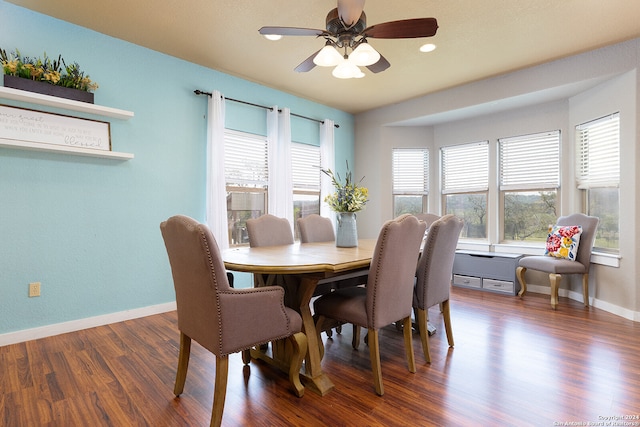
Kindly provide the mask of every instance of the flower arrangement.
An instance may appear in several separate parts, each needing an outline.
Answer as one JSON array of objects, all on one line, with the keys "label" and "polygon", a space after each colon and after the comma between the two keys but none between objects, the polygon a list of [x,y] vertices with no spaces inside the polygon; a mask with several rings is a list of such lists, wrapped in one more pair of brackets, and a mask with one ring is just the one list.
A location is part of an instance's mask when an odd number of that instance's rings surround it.
[{"label": "flower arrangement", "polygon": [[368,200],[368,189],[358,185],[364,178],[364,177],[357,183],[353,183],[352,175],[347,162],[347,171],[344,184],[341,181],[340,176],[335,174],[331,169],[326,170],[322,169],[322,172],[329,176],[336,190],[333,194],[327,195],[324,200],[334,212],[358,212],[364,208]]},{"label": "flower arrangement", "polygon": [[90,92],[94,91],[98,88],[98,84],[92,81],[90,77],[80,70],[79,64],[75,62],[69,65],[66,64],[63,58],[59,55],[57,60],[50,59],[45,53],[43,58],[33,58],[21,55],[18,48],[8,56],[5,50],[0,49],[0,62],[6,75],[14,76],[32,80],[46,82],[56,86],[60,86]]}]

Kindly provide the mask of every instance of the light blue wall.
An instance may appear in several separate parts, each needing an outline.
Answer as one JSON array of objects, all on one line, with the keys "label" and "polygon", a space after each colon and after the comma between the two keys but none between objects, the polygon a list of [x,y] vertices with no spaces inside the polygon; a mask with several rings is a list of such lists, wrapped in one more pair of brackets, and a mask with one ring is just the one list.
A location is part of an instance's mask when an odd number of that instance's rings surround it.
[{"label": "light blue wall", "polygon": [[[170,302],[174,297],[168,261],[159,230],[159,223],[171,215],[180,213],[204,220],[206,111],[207,98],[193,94],[193,89],[220,90],[225,96],[259,104],[288,107],[295,113],[319,119],[330,118],[341,126],[336,131],[336,164],[353,161],[353,117],[346,113],[153,51],[0,1],[0,47],[10,52],[17,48],[24,54],[36,56],[60,54],[69,61],[77,61],[100,86],[95,95],[96,104],[133,111],[136,116],[129,120],[111,120],[112,150],[133,153],[136,158],[125,161],[0,148],[0,334]],[[264,134],[264,112],[258,109],[227,102],[227,127]],[[292,139],[318,144],[318,126],[313,122],[292,118]],[[27,298],[28,282],[42,282],[42,297]],[[2,99],[1,104],[21,105]],[[36,107],[65,114],[70,112]],[[77,113],[81,117],[103,119]]]}]

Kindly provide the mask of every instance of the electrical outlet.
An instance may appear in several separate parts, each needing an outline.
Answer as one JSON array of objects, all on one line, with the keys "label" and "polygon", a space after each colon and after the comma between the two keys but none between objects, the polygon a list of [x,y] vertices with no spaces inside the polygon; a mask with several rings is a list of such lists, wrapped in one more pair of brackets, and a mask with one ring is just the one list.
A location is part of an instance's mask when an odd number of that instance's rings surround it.
[{"label": "electrical outlet", "polygon": [[33,282],[29,284],[29,297],[36,297],[40,296],[40,289],[41,283],[39,282]]}]

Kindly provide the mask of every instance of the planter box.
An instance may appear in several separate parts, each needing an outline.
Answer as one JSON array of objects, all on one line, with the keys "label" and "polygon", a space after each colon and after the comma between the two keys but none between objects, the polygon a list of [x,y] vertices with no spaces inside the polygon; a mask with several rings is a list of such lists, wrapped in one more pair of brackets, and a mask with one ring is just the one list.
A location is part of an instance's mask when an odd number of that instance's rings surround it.
[{"label": "planter box", "polygon": [[68,99],[94,104],[94,95],[93,93],[76,89],[53,85],[45,82],[36,81],[15,76],[4,75],[4,86],[16,89],[32,92]]}]

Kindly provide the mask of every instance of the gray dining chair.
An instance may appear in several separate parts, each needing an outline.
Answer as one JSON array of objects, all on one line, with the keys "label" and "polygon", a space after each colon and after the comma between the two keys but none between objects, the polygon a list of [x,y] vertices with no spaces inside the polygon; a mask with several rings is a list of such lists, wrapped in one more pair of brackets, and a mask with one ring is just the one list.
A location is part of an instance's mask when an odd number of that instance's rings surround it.
[{"label": "gray dining chair", "polygon": [[273,246],[292,244],[294,243],[294,239],[290,223],[286,218],[282,218],[269,214],[265,214],[260,217],[246,220],[246,224],[250,247]]},{"label": "gray dining chair", "polygon": [[429,345],[428,316],[428,309],[439,303],[443,317],[447,339],[450,347],[454,346],[450,314],[450,293],[456,247],[463,224],[462,220],[453,215],[448,214],[431,223],[421,255],[417,265],[416,280],[413,303],[417,326],[420,336],[424,355],[427,362],[431,362]]},{"label": "gray dining chair", "polygon": [[599,218],[578,213],[567,216],[560,216],[555,225],[562,226],[582,226],[582,231],[578,247],[576,259],[572,260],[543,255],[539,256],[526,256],[519,261],[519,265],[516,269],[516,275],[521,286],[518,296],[523,297],[527,288],[525,273],[528,269],[541,271],[549,274],[550,286],[550,302],[553,309],[557,309],[558,301],[558,292],[561,281],[563,275],[578,274],[582,275],[583,298],[585,307],[589,307],[589,278],[590,260]]},{"label": "gray dining chair", "polygon": [[431,224],[435,221],[439,219],[440,219],[440,215],[435,214],[431,213],[417,213],[413,215],[415,216],[420,220],[425,222],[427,226],[427,230],[428,230]]},{"label": "gray dining chair", "polygon": [[183,392],[187,374],[192,339],[214,354],[216,358],[216,367],[211,426],[220,426],[224,408],[228,374],[229,354],[242,352],[243,363],[250,364],[250,348],[276,340],[287,339],[291,349],[291,361],[288,372],[294,394],[300,398],[304,393],[304,388],[300,381],[299,374],[307,349],[307,337],[302,331],[302,319],[296,311],[284,306],[284,290],[278,286],[243,289],[233,289],[229,285],[218,246],[209,228],[186,216],[176,215],[161,223],[160,227],[170,262],[176,298],[180,344],[174,393],[177,397]]},{"label": "gray dining chair", "polygon": [[404,328],[405,350],[409,372],[415,373],[416,369],[412,341],[411,318],[414,280],[421,242],[427,225],[410,214],[406,214],[385,223],[379,234],[371,263],[366,287],[352,287],[340,289],[320,297],[314,303],[314,309],[318,317],[317,326],[319,346],[322,346],[320,332],[326,319],[332,319],[366,328],[368,329],[368,340],[375,390],[378,395],[384,395],[381,371],[379,340],[379,329],[402,319]]}]

